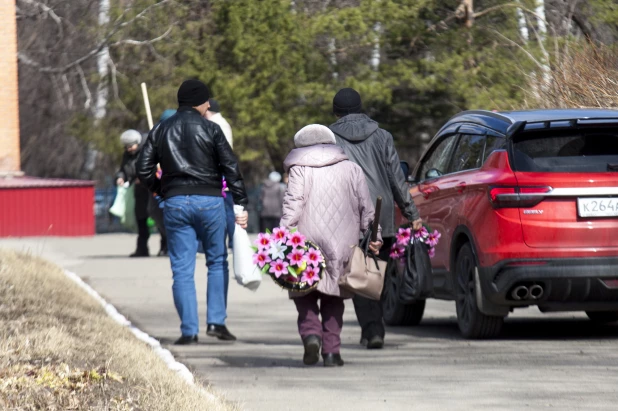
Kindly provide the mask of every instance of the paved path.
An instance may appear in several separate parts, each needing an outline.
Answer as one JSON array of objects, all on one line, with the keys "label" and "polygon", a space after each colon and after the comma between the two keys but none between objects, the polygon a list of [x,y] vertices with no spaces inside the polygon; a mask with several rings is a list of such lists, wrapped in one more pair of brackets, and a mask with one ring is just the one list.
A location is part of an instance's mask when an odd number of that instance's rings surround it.
[{"label": "paved path", "polygon": [[[302,349],[296,331],[294,306],[277,286],[266,278],[258,293],[251,293],[232,282],[230,286],[228,327],[240,338],[236,344],[221,343],[200,335],[200,345],[180,349],[171,347],[177,357],[231,400],[241,402],[247,410],[462,410],[616,410],[618,406],[618,326],[594,327],[580,314],[541,315],[537,310],[521,310],[508,319],[501,339],[490,341],[464,341],[458,335],[453,303],[430,301],[421,327],[389,329],[385,350],[369,351],[358,346],[359,332],[351,303],[346,308],[342,353],[347,365],[341,369],[308,368],[301,365]],[[137,325],[163,342],[171,343],[179,334],[177,315],[172,302],[169,262],[163,258],[132,260],[125,257],[134,246],[134,237],[126,235],[107,235],[83,239],[54,239],[0,240],[0,247],[11,247],[42,255],[77,273]],[[205,277],[204,260],[199,260],[197,280],[201,320],[205,321]],[[157,238],[152,238],[151,249],[156,250]]]}]

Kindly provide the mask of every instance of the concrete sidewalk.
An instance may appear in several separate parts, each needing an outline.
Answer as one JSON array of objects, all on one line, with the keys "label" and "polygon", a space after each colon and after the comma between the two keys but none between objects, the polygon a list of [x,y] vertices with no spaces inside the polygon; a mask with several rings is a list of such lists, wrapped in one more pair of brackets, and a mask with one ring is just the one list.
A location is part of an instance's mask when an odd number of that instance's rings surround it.
[{"label": "concrete sidewalk", "polygon": [[[360,331],[350,302],[346,308],[342,352],[347,365],[337,370],[302,366],[302,347],[296,329],[296,311],[286,294],[266,277],[261,287],[255,294],[232,282],[230,286],[228,327],[240,339],[236,344],[223,343],[206,337],[202,329],[199,345],[184,348],[170,347],[178,359],[231,400],[239,402],[248,410],[447,410],[526,410],[551,408],[565,410],[614,410],[618,397],[618,354],[615,339],[618,335],[618,326],[594,327],[579,313],[543,316],[536,310],[520,310],[508,320],[503,338],[492,341],[467,341],[460,339],[455,321],[454,303],[433,301],[429,304],[421,327],[388,329],[386,348],[380,351],[368,351],[358,345]],[[46,239],[0,240],[0,247],[17,249],[45,257],[78,274],[139,327],[164,343],[170,343],[179,336],[179,321],[173,305],[169,262],[166,258],[133,259],[125,258],[134,248],[135,237],[127,235],[106,235],[83,239]],[[201,321],[205,321],[205,276],[204,259],[199,259],[196,276]],[[157,237],[151,240],[151,250],[157,251]]]}]

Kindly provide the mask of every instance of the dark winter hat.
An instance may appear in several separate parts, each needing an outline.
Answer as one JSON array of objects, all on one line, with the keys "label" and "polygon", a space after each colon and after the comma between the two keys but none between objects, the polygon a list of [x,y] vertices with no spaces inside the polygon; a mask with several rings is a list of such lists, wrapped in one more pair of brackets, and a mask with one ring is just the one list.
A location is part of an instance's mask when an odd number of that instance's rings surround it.
[{"label": "dark winter hat", "polygon": [[202,82],[198,80],[187,80],[182,83],[177,93],[179,107],[185,106],[194,107],[200,106],[209,100],[210,94],[208,87]]},{"label": "dark winter hat", "polygon": [[360,113],[362,108],[361,97],[359,93],[355,90],[351,88],[345,88],[340,90],[335,96],[333,100],[333,110],[334,114],[342,116],[355,113]]},{"label": "dark winter hat", "polygon": [[216,113],[219,113],[220,111],[220,106],[217,100],[211,98],[209,101],[210,102],[210,106],[209,111]]}]

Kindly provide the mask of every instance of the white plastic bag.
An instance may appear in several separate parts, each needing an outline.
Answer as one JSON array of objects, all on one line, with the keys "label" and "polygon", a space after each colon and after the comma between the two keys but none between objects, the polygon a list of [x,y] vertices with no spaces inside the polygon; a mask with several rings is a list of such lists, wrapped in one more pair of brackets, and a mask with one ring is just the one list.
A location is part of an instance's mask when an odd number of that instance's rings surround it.
[{"label": "white plastic bag", "polygon": [[134,186],[127,183],[118,187],[116,197],[112,206],[109,211],[113,215],[119,218],[122,225],[131,231],[136,232],[137,230],[137,224],[135,216],[135,207]]},{"label": "white plastic bag", "polygon": [[[233,243],[233,257],[234,277],[239,284],[253,291],[257,290],[261,283],[262,277],[261,271],[253,262],[253,251],[249,237],[246,231],[237,224],[235,228]],[[236,216],[245,210],[242,206],[235,205],[234,209]]]},{"label": "white plastic bag", "polygon": [[125,197],[127,191],[128,183],[126,188],[123,184],[123,186],[118,186],[115,199],[109,211],[113,215],[120,218],[125,214],[126,204]]}]

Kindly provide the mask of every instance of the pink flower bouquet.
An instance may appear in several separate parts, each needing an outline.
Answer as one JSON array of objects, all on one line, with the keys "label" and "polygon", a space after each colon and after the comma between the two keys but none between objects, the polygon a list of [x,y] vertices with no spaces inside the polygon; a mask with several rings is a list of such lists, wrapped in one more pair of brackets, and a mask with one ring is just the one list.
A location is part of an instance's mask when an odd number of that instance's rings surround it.
[{"label": "pink flower bouquet", "polygon": [[326,265],[324,257],[318,246],[307,240],[305,236],[294,229],[289,230],[284,227],[279,227],[270,232],[260,233],[255,241],[253,261],[263,272],[270,275],[273,280],[283,288],[291,291],[302,292],[313,290],[321,279]]},{"label": "pink flower bouquet", "polygon": [[405,256],[405,252],[409,244],[412,244],[415,240],[427,245],[429,257],[432,258],[435,256],[435,248],[439,242],[441,235],[437,230],[431,230],[428,226],[424,225],[420,230],[414,231],[408,223],[400,228],[396,236],[397,242],[391,247],[390,256],[393,259],[403,259]]}]

